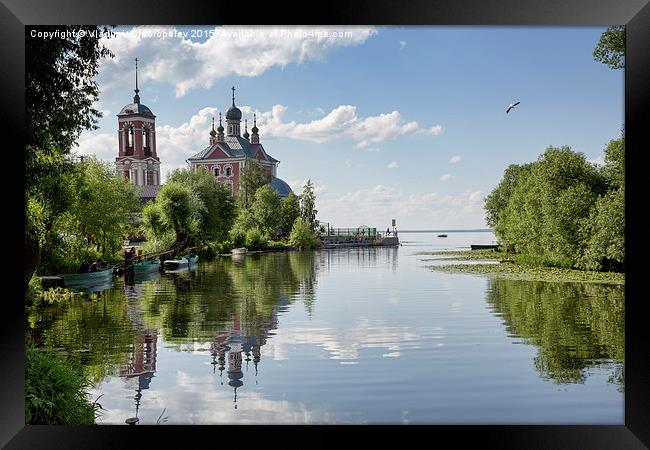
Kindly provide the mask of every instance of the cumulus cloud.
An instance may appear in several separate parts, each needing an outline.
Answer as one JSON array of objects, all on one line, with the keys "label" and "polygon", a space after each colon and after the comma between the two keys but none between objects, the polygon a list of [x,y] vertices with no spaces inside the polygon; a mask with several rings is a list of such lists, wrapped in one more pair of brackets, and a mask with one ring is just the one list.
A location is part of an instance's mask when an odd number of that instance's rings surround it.
[{"label": "cumulus cloud", "polygon": [[258,114],[258,127],[266,139],[272,139],[280,137],[320,143],[341,139],[349,139],[357,141],[356,147],[376,151],[371,145],[417,131],[420,127],[416,121],[405,122],[398,111],[380,114],[376,116],[360,117],[357,113],[356,107],[351,105],[340,105],[322,117],[305,123],[299,123],[295,121],[285,122],[284,117],[287,107],[279,104],[273,106],[271,110]]},{"label": "cumulus cloud", "polygon": [[454,178],[453,175],[449,174],[444,174],[444,175],[440,177],[440,181],[441,181],[445,182],[450,180]]},{"label": "cumulus cloud", "polygon": [[435,125],[429,128],[422,128],[417,130],[417,134],[435,135],[433,136],[438,135],[442,133],[444,128],[440,125]]},{"label": "cumulus cloud", "polygon": [[[257,112],[257,123],[262,142],[279,138],[321,143],[344,139],[355,141],[356,147],[373,153],[380,150],[372,145],[415,132],[420,129],[417,122],[405,122],[398,111],[372,116],[362,117],[357,114],[356,107],[351,105],[342,105],[333,109],[322,117],[308,122],[285,121],[283,117],[288,107],[278,104],[272,107],[270,111]],[[207,146],[212,117],[218,116],[219,108],[207,106],[201,109],[186,122],[178,126],[157,124],[156,138],[158,155],[161,160],[161,169],[163,177],[174,168],[186,167],[186,159]],[[113,160],[117,154],[117,133],[106,133],[90,131],[81,135],[79,152],[83,154],[96,154],[100,159]],[[250,117],[255,111],[248,105],[239,106],[245,116]]]},{"label": "cumulus cloud", "polygon": [[397,162],[395,161],[391,161],[387,166],[388,169],[395,169],[399,167]]},{"label": "cumulus cloud", "polygon": [[462,228],[476,226],[484,226],[483,195],[481,190],[453,195],[443,195],[431,192],[417,194],[405,192],[397,186],[377,185],[376,186],[343,194],[337,197],[322,197],[318,200],[319,220],[334,222],[338,226],[356,226],[361,223],[371,223],[377,226],[390,223],[391,218],[397,218],[404,228]]},{"label": "cumulus cloud", "polygon": [[338,48],[360,45],[378,32],[374,27],[306,27],[226,26],[202,30],[212,34],[203,43],[191,40],[190,29],[173,27],[141,26],[127,31],[117,32],[115,37],[103,39],[103,43],[114,52],[115,57],[103,60],[100,68],[99,79],[102,90],[120,89],[133,83],[133,61],[137,57],[142,61],[138,71],[141,82],[156,81],[174,86],[176,96],[181,97],[191,90],[199,87],[210,88],[215,80],[233,76],[255,77],[274,67],[284,67],[288,64],[322,60],[326,55]]},{"label": "cumulus cloud", "polygon": [[402,50],[406,47],[407,43],[408,42],[404,41],[400,40],[399,42],[400,46],[400,50]]},{"label": "cumulus cloud", "polygon": [[450,164],[454,164],[458,163],[462,160],[461,156],[453,156],[449,161]]},{"label": "cumulus cloud", "polygon": [[[308,180],[309,179],[305,178],[301,180],[291,180],[287,182],[291,188],[294,194],[298,195],[302,194],[304,187]],[[323,184],[316,181],[312,179],[313,188],[314,194],[318,195],[322,193],[326,190],[326,186]]]}]

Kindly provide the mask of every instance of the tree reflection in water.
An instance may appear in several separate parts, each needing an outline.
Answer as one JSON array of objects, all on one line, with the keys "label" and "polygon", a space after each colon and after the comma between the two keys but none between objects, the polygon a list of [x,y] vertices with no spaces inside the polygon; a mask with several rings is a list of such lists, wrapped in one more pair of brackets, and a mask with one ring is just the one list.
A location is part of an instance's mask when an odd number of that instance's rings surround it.
[{"label": "tree reflection in water", "polygon": [[541,376],[559,383],[584,383],[589,368],[600,366],[614,367],[609,381],[616,384],[622,393],[624,386],[624,286],[589,283],[567,283],[496,279],[490,279],[486,299],[494,313],[502,317],[507,331],[512,335],[522,337],[525,342],[540,347],[534,363]]}]

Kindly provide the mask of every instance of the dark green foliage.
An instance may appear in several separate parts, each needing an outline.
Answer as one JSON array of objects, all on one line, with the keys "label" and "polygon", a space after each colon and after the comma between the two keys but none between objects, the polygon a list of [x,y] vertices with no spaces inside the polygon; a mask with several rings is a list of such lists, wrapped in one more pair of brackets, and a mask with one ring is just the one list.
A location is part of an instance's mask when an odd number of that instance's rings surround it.
[{"label": "dark green foliage", "polygon": [[624,185],[624,143],[623,138],[610,142],[605,152],[605,166],[599,168],[585,160],[584,155],[573,151],[568,147],[549,147],[536,162],[522,166],[512,165],[507,169],[501,182],[487,198],[485,204],[487,219],[501,243],[524,255],[528,262],[536,261],[545,265],[565,268],[576,267],[594,270],[621,270],[624,265],[624,208],[623,193],[613,194],[612,190]]},{"label": "dark green foliage", "polygon": [[246,237],[246,232],[240,229],[233,229],[229,234],[229,240],[232,244],[234,249],[235,248],[240,248],[244,246],[245,245]]},{"label": "dark green foliage", "polygon": [[266,247],[267,240],[264,236],[259,230],[255,229],[251,229],[246,232],[245,247],[249,250],[258,250]]},{"label": "dark green foliage", "polygon": [[90,385],[87,379],[68,363],[52,351],[40,350],[29,344],[26,349],[25,362],[25,423],[43,425],[61,424],[72,425],[93,425],[100,408],[100,404],[88,401],[87,392]]},{"label": "dark green foliage", "polygon": [[217,183],[214,178],[207,170],[201,168],[195,171],[184,169],[176,169],[168,176],[168,182],[177,182],[186,186],[193,190],[202,202],[203,207],[199,212],[199,220],[198,241],[216,241],[225,239],[233,223],[235,215],[235,203],[229,188],[221,183]]},{"label": "dark green foliage", "polygon": [[253,159],[247,158],[244,166],[240,173],[239,180],[239,192],[238,196],[242,206],[246,209],[249,209],[254,200],[257,189],[269,183],[270,179],[270,176],[267,171],[263,169],[257,160]]},{"label": "dark green foliage", "polygon": [[281,225],[281,211],[282,205],[281,200],[275,190],[268,185],[265,185],[257,189],[250,209],[256,225],[263,235],[269,238],[273,238]]},{"label": "dark green foliage", "polygon": [[625,26],[620,25],[610,27],[604,32],[603,32],[593,53],[594,59],[607,65],[613,69],[621,69],[625,67]]},{"label": "dark green foliage", "polygon": [[295,219],[289,239],[290,244],[300,250],[316,248],[316,233],[313,229],[310,223],[301,218]]},{"label": "dark green foliage", "polygon": [[292,229],[294,221],[300,216],[300,209],[299,198],[292,192],[282,201],[281,220],[281,224],[280,228],[286,237],[289,235]]},{"label": "dark green foliage", "polygon": [[[31,28],[26,28],[25,51],[26,58],[25,105],[26,144],[25,149],[25,193],[26,205],[25,252],[26,263],[24,269],[26,286],[39,265],[42,247],[55,221],[69,206],[70,188],[67,177],[74,169],[69,155],[81,132],[95,127],[96,120],[102,114],[92,106],[98,100],[98,89],[94,80],[100,59],[113,55],[101,43],[97,32],[109,30],[100,27],[71,25],[67,26],[45,26],[38,29],[49,32],[60,31],[60,36],[55,39],[46,39],[30,36]],[[81,37],[79,30],[86,31]]]}]

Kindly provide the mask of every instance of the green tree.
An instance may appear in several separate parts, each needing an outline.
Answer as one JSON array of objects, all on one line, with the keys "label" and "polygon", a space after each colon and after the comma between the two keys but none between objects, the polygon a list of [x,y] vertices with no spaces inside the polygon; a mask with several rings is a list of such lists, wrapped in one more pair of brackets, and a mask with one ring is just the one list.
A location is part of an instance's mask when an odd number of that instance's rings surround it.
[{"label": "green tree", "polygon": [[289,240],[291,245],[301,250],[314,248],[316,244],[316,234],[310,223],[301,218],[297,218],[294,223],[291,232]]},{"label": "green tree", "polygon": [[315,202],[316,200],[313,184],[309,178],[303,187],[303,192],[300,198],[301,208],[301,217],[309,226],[311,230],[316,230],[318,225],[316,218]]},{"label": "green tree", "polygon": [[625,67],[625,26],[620,25],[610,27],[605,31],[602,34],[596,47],[593,52],[594,59],[597,61],[607,65],[613,69],[621,69]]},{"label": "green tree", "polygon": [[590,270],[600,270],[623,271],[625,262],[625,197],[624,188],[621,187],[598,199],[588,218],[582,222],[582,233],[586,242],[584,253],[579,262],[580,267]]},{"label": "green tree", "polygon": [[197,194],[192,189],[185,185],[178,182],[168,182],[162,188],[159,193],[156,201],[159,205],[167,228],[173,230],[175,234],[175,241],[172,248],[175,252],[179,252],[195,243],[200,223],[201,215],[203,214],[204,206]]},{"label": "green tree", "polygon": [[568,147],[549,147],[538,160],[530,165],[530,169],[520,174],[505,208],[500,211],[494,233],[505,243],[514,245],[516,251],[548,256],[560,265],[573,265],[584,248],[584,240],[581,239],[580,230],[583,219],[587,217],[597,198],[606,191],[606,183],[604,178],[595,167],[586,161],[583,154],[574,152]]},{"label": "green tree", "polygon": [[190,188],[199,198],[203,204],[204,208],[200,210],[200,221],[198,235],[199,242],[218,241],[226,239],[233,224],[236,212],[234,199],[228,187],[216,181],[214,177],[206,170],[201,168],[195,171],[188,169],[176,169],[168,176],[168,182],[177,182]]},{"label": "green tree", "polygon": [[72,223],[74,227],[68,231],[85,237],[88,244],[95,244],[104,258],[111,258],[116,251],[121,248],[123,230],[130,218],[130,214],[138,208],[138,199],[128,181],[118,174],[111,163],[102,162],[92,157],[86,159],[78,165],[80,174],[79,181],[76,186],[77,194],[71,206],[64,216],[69,216],[68,223]]},{"label": "green tree", "polygon": [[521,174],[527,172],[530,168],[530,164],[523,165],[511,164],[504,172],[503,178],[497,187],[485,198],[486,222],[490,227],[495,227],[499,219],[499,215],[507,205],[511,195]]},{"label": "green tree", "polygon": [[241,170],[239,178],[239,197],[242,207],[248,209],[254,200],[257,189],[269,183],[270,179],[270,175],[268,173],[260,164],[257,160],[248,157],[245,161],[244,166]]},{"label": "green tree", "polygon": [[281,213],[282,204],[280,198],[273,188],[268,185],[265,185],[257,189],[251,208],[251,212],[259,230],[268,238],[274,238],[276,233],[280,227],[282,218]]},{"label": "green tree", "polygon": [[[65,176],[73,170],[73,164],[68,156],[82,131],[96,127],[96,121],[102,114],[92,106],[98,99],[98,89],[94,80],[100,59],[113,55],[101,43],[98,32],[111,32],[106,27],[76,26],[43,26],[40,30],[60,33],[56,39],[46,39],[31,36],[30,29],[26,29],[25,50],[26,59],[25,104],[26,141],[25,148],[25,188],[26,212],[25,245],[25,288],[38,266],[41,256],[41,250],[57,217],[67,209],[69,194]],[[78,33],[81,29],[86,33]]]},{"label": "green tree", "polygon": [[281,224],[280,228],[286,236],[289,236],[295,221],[300,215],[301,211],[300,210],[299,198],[291,191],[288,196],[282,201],[281,218]]}]

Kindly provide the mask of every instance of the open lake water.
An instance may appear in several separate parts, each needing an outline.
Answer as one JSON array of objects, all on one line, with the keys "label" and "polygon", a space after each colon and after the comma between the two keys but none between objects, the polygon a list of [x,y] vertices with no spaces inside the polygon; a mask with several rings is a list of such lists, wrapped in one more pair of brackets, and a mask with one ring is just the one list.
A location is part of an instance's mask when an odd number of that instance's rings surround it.
[{"label": "open lake water", "polygon": [[434,271],[426,267],[444,262],[423,253],[449,249],[469,249],[469,244],[492,244],[495,238],[491,232],[445,232],[449,237],[440,239],[437,232],[402,232],[400,248],[364,248],[261,254],[199,262],[195,270],[173,274],[153,274],[142,277],[119,277],[95,300],[77,300],[70,305],[36,308],[29,313],[30,328],[39,346],[52,347],[72,357],[95,382],[89,394],[104,407],[99,424],[124,424],[127,418],[137,416],[142,424],[208,424],[271,423],[470,424],[624,424],[624,287],[591,283],[559,283],[509,280]]}]

